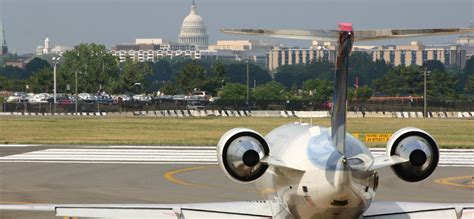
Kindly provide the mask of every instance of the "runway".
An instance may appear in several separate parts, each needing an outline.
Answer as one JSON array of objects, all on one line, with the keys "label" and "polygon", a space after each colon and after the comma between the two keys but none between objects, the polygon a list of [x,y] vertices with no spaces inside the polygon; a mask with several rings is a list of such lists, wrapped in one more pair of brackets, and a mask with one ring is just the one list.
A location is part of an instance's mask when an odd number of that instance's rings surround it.
[{"label": "runway", "polygon": [[[150,148],[130,146],[91,146],[87,147],[69,146],[25,146],[9,147],[1,146],[0,151],[0,204],[13,203],[75,203],[79,204],[94,203],[120,203],[139,204],[213,202],[255,200],[260,200],[252,184],[244,185],[235,183],[228,179],[212,159],[216,151],[212,148],[199,149],[193,146],[176,148],[160,146]],[[376,200],[436,202],[450,203],[455,202],[474,203],[474,187],[473,183],[474,167],[445,166],[437,169],[433,176],[420,183],[409,184],[400,180],[387,168],[379,171],[381,181]],[[50,215],[41,213],[25,213],[0,211],[0,218],[55,218]],[[183,151],[182,158],[172,153],[173,149]],[[179,161],[172,161],[170,156]]]},{"label": "runway", "polygon": [[[128,146],[124,145],[110,146],[75,146],[61,145],[57,146],[25,145],[0,145],[3,150],[0,150],[0,163],[71,163],[78,164],[82,163],[95,164],[217,164],[216,146]],[[474,150],[464,149],[441,149],[439,166],[444,167],[452,166],[455,167],[474,167]],[[384,148],[372,148],[371,151],[374,156],[384,155],[386,153]]]}]

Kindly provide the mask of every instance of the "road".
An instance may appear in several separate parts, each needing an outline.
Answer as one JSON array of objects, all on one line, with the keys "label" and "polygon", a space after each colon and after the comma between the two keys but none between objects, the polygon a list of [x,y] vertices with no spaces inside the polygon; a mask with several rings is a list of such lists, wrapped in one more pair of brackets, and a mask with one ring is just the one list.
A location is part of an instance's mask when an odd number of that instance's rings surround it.
[{"label": "road", "polygon": [[[110,203],[121,203],[138,204],[212,202],[252,200],[259,199],[253,184],[243,185],[234,183],[226,177],[217,165],[204,161],[183,161],[179,162],[155,161],[146,162],[130,161],[132,158],[124,156],[112,163],[86,161],[82,164],[70,157],[62,158],[61,162],[50,157],[36,162],[32,160],[0,160],[0,204],[15,203],[62,203],[66,204],[75,203],[79,204]],[[379,171],[381,180],[376,200],[418,201],[425,202],[443,202],[447,203],[458,202],[474,203],[474,187],[473,183],[474,169],[470,167],[439,167],[431,178],[419,183],[406,183],[398,179],[389,168]],[[24,154],[20,158],[27,159],[29,153],[44,151],[46,158],[51,153],[63,156],[63,152],[55,149],[67,150],[78,148],[44,146],[46,147],[0,147],[0,158]],[[0,219],[15,218],[53,218],[51,214],[37,213],[24,213],[0,211]],[[84,158],[88,152],[94,158],[94,150],[106,149],[102,147],[93,147],[81,152],[78,156]],[[142,148],[120,148],[117,150],[146,150]],[[119,157],[116,147],[111,153]],[[137,154],[130,154],[136,158]],[[39,156],[35,153],[30,156]]]}]

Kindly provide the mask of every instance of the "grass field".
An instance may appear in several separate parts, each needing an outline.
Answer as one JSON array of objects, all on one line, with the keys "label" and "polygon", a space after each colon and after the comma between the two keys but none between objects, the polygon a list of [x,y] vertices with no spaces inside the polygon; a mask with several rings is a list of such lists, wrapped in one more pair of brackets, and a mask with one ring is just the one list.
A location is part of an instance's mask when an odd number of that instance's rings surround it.
[{"label": "grass field", "polygon": [[[0,117],[0,144],[106,144],[137,145],[215,145],[222,134],[228,130],[237,127],[246,127],[251,128],[263,134],[267,133],[280,125],[298,121],[300,119],[292,118],[221,118],[217,117],[211,118],[160,118],[126,117],[76,118],[71,117],[61,118],[4,117]],[[434,136],[443,148],[474,148],[474,120],[440,119],[404,119],[370,118],[348,119],[348,131],[363,133],[392,133],[403,127],[411,126],[420,128],[425,130]],[[329,126],[329,119],[312,119],[315,125]],[[384,146],[384,143],[368,143],[369,146]],[[309,118],[302,121],[309,122]]]}]

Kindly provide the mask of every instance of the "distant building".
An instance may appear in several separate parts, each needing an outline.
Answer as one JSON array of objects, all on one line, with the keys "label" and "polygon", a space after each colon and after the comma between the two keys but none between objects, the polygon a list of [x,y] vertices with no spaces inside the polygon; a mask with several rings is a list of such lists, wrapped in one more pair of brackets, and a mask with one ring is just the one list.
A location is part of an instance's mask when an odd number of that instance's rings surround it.
[{"label": "distant building", "polygon": [[201,58],[204,59],[214,60],[229,61],[243,61],[248,60],[252,62],[254,62],[261,65],[263,67],[267,66],[266,65],[266,52],[257,51],[253,50],[245,51],[220,50],[219,50],[202,50],[201,53]]},{"label": "distant building", "polygon": [[183,44],[187,44],[206,47],[209,43],[209,36],[207,33],[207,29],[203,20],[201,16],[197,13],[197,9],[194,0],[193,1],[189,15],[184,19],[182,24],[180,33],[178,37],[178,43]]},{"label": "distant building", "polygon": [[[466,55],[468,60],[469,59],[473,56],[474,56],[474,36],[471,34],[467,34],[460,36],[456,41],[457,44],[462,46],[462,48],[466,50]],[[471,20],[469,28],[474,28],[474,20]]]},{"label": "distant building", "polygon": [[147,61],[154,62],[162,58],[169,58],[171,59],[184,57],[182,58],[201,59],[201,51],[194,45],[185,44],[173,43],[165,39],[159,38],[154,39],[136,39],[135,44],[124,44],[116,45],[112,46],[111,52],[114,56],[118,57],[120,62],[125,62],[126,59],[129,58],[134,61],[141,62],[145,62]]},{"label": "distant building", "polygon": [[67,46],[57,46],[51,47],[50,41],[49,37],[46,37],[42,46],[37,46],[35,54],[39,56],[43,55],[52,54],[62,55],[64,52],[68,51],[73,50],[73,47]]},{"label": "distant building", "polygon": [[276,47],[273,49],[268,51],[267,56],[267,69],[272,72],[276,71],[280,67],[284,65],[305,64],[311,63],[313,61],[327,61],[335,63],[336,59],[336,46],[332,43],[328,42],[324,43],[321,43],[314,41],[312,46],[310,48],[288,47]]},{"label": "distant building", "polygon": [[50,41],[48,37],[47,36],[44,42],[43,54],[49,54],[51,52],[50,47]]},{"label": "distant building", "polygon": [[209,50],[223,50],[238,51],[259,50],[268,50],[272,49],[275,45],[262,42],[254,40],[220,40],[215,44],[208,47]]},{"label": "distant building", "polygon": [[5,62],[4,66],[11,66],[19,68],[24,69],[26,65],[27,64],[25,60],[19,59],[21,60],[7,61]]},{"label": "distant building", "polygon": [[465,51],[466,49],[466,59],[469,59],[474,56],[474,36],[466,35],[464,36],[462,36],[457,39],[456,43],[461,46]]},{"label": "distant building", "polygon": [[463,46],[454,45],[426,46],[419,42],[414,41],[409,45],[401,45],[379,46],[370,49],[357,47],[354,50],[365,51],[371,54],[373,60],[383,60],[390,64],[395,66],[402,65],[406,66],[413,65],[417,65],[421,66],[425,61],[432,60],[437,60],[441,62],[446,66],[455,65],[461,68],[464,68],[466,61],[466,50],[461,47]]},{"label": "distant building", "polygon": [[222,40],[213,45],[210,45],[207,50],[202,50],[201,55],[203,59],[221,60],[228,61],[237,61],[250,60],[259,64],[266,67],[266,55],[267,51],[273,49],[275,45],[253,40]]},{"label": "distant building", "polygon": [[9,54],[8,53],[8,48],[5,35],[5,31],[3,23],[3,21],[0,27],[1,28],[0,31],[0,56],[3,55]]}]

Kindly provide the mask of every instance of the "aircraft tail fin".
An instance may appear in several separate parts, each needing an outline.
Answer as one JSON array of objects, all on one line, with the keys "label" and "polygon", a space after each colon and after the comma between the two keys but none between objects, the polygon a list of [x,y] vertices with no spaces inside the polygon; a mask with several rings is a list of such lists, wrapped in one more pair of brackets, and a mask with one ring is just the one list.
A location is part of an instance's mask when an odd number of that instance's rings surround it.
[{"label": "aircraft tail fin", "polygon": [[339,42],[336,65],[336,68],[334,76],[334,82],[333,105],[331,117],[331,134],[333,145],[341,154],[345,155],[346,126],[347,102],[348,74],[349,62],[349,58],[354,40],[354,34],[352,30],[352,23],[339,23]]}]

